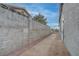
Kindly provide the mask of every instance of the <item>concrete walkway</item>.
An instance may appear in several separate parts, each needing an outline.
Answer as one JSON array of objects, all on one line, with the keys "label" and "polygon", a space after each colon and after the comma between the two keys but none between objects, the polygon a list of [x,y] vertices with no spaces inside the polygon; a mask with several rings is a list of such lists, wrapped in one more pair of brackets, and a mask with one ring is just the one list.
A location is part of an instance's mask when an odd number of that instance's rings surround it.
[{"label": "concrete walkway", "polygon": [[58,34],[53,34],[44,39],[40,42],[28,50],[26,50],[19,55],[24,56],[65,56],[69,55],[69,54],[66,48],[65,48],[62,40],[58,39],[59,38]]}]

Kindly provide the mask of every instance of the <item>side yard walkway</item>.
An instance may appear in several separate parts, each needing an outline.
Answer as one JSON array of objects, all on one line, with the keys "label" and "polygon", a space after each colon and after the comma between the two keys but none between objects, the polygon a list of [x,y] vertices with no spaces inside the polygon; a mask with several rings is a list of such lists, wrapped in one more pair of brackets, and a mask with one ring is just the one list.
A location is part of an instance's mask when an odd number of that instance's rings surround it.
[{"label": "side yard walkway", "polygon": [[55,34],[52,34],[46,38],[44,39],[40,42],[28,50],[25,51],[20,54],[22,56],[65,56],[69,55],[68,51],[67,50],[64,46],[63,41],[59,39],[59,37],[58,33],[53,33]]}]

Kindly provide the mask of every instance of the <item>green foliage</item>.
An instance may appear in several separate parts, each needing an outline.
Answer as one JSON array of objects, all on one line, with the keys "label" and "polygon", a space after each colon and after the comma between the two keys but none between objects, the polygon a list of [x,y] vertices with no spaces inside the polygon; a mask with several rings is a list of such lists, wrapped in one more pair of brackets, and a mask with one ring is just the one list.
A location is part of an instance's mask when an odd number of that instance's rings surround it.
[{"label": "green foliage", "polygon": [[54,31],[54,29],[50,29],[53,31]]},{"label": "green foliage", "polygon": [[39,14],[34,16],[33,19],[34,20],[45,25],[47,24],[47,18],[46,18],[42,15],[39,13]]},{"label": "green foliage", "polygon": [[59,30],[57,29],[55,29],[55,32],[59,32]]},{"label": "green foliage", "polygon": [[54,32],[59,32],[59,29],[52,29],[54,28],[50,29]]}]

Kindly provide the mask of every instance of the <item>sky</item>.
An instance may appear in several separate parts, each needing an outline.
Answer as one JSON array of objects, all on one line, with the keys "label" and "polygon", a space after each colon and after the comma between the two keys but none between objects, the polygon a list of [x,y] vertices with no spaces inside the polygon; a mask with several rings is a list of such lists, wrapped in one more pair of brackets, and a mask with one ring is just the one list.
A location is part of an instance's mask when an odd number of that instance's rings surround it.
[{"label": "sky", "polygon": [[47,17],[47,23],[48,21],[47,25],[51,27],[49,28],[60,28],[58,27],[59,23],[59,4],[55,3],[21,3],[17,4],[17,5],[24,8],[33,16],[38,15],[36,14],[40,13],[45,16],[46,19]]}]

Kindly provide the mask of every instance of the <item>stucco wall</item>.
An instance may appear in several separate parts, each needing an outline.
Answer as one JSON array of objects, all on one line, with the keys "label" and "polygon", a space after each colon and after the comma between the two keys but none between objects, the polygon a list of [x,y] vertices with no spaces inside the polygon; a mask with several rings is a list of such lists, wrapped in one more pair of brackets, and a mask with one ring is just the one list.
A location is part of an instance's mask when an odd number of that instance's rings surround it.
[{"label": "stucco wall", "polygon": [[65,45],[68,49],[71,55],[78,55],[79,57],[79,4],[75,3],[74,4],[72,3],[68,4],[64,4],[63,7],[64,21],[64,41]]},{"label": "stucco wall", "polygon": [[23,16],[16,13],[12,12],[9,10],[5,9],[1,7],[0,8],[0,55],[6,55],[13,51],[23,48],[24,46],[29,44],[30,43],[43,37],[51,33],[51,31],[49,27],[45,25],[43,25],[34,21],[33,21],[31,17],[30,18],[26,17]]}]

